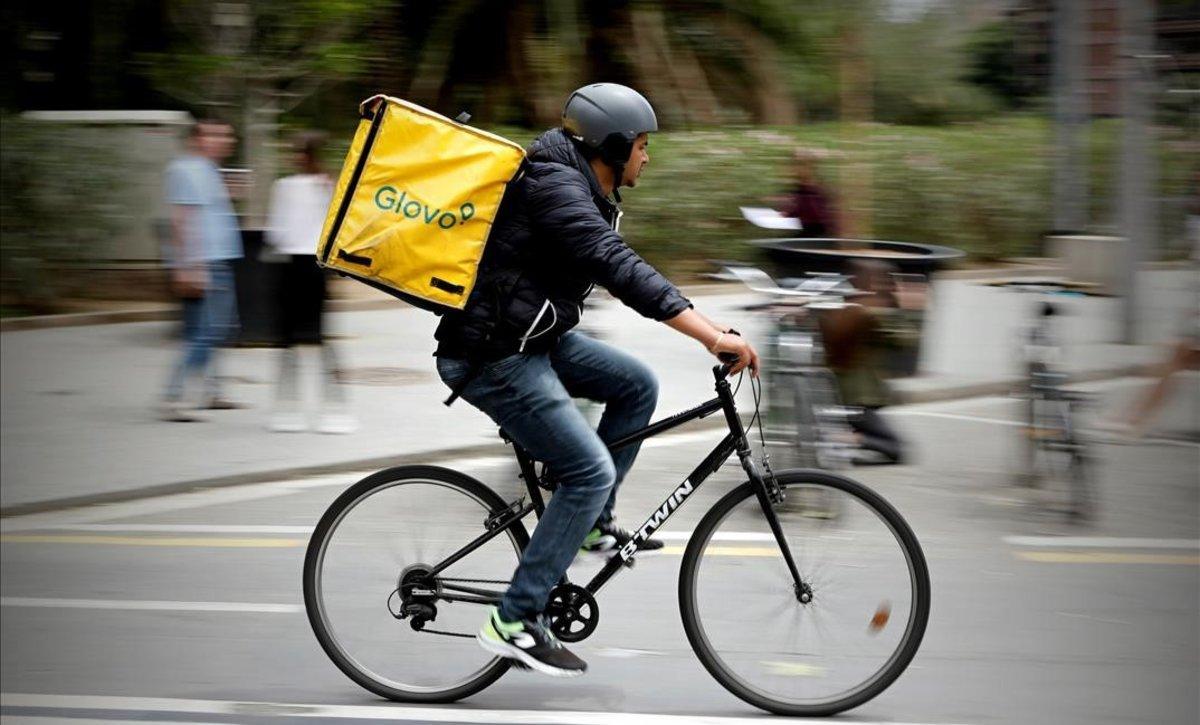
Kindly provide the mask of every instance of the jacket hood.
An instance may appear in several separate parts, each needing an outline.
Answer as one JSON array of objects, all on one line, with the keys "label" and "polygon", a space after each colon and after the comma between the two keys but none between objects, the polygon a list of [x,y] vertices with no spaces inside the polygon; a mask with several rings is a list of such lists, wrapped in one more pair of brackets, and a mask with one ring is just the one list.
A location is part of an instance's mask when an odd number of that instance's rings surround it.
[{"label": "jacket hood", "polygon": [[535,163],[557,163],[577,170],[586,178],[593,194],[600,198],[606,198],[588,161],[578,149],[573,141],[562,128],[554,128],[543,133],[530,144],[526,151],[528,160]]}]

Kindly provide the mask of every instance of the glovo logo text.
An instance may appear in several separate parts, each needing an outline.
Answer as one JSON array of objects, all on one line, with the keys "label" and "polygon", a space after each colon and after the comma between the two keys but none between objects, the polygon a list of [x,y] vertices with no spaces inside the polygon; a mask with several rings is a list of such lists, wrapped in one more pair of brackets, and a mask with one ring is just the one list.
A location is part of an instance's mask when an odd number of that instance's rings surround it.
[{"label": "glovo logo text", "polygon": [[444,230],[448,230],[467,221],[475,215],[475,206],[469,202],[463,204],[456,210],[448,210],[432,207],[428,204],[412,197],[407,192],[388,185],[379,188],[374,195],[374,201],[378,208],[412,220],[420,221],[427,225],[435,225]]}]

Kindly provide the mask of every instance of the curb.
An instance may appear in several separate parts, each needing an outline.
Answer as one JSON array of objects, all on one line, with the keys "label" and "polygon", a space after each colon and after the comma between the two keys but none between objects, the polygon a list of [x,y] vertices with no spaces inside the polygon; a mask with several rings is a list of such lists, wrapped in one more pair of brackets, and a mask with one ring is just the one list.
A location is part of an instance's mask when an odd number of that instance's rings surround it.
[{"label": "curb", "polygon": [[[26,503],[0,508],[0,519],[104,504],[117,503],[226,487],[270,482],[296,478],[368,470],[376,470],[400,465],[425,464],[450,458],[507,455],[508,444],[494,443],[436,449],[392,456],[373,457],[332,463],[270,470],[91,494]],[[1020,385],[1021,377],[998,381],[978,382],[923,391],[897,391],[897,405],[945,401],[1011,393]],[[1069,384],[1081,383],[1139,375],[1145,373],[1146,365],[1129,365],[1116,368],[1078,373],[1069,378]],[[726,422],[720,418],[710,418],[686,427],[690,430],[723,428]]]},{"label": "curb", "polygon": [[174,307],[155,307],[141,309],[113,311],[76,313],[5,318],[0,320],[0,332],[45,329],[138,322],[172,320],[179,318],[179,311]]},{"label": "curb", "polygon": [[508,448],[505,443],[455,447],[391,456],[374,457],[334,463],[271,470],[156,485],[139,488],[90,494],[26,503],[0,508],[0,518],[4,518],[104,504],[117,503],[219,488],[370,469],[381,469],[395,466],[420,463],[457,456],[468,457],[500,454]]}]

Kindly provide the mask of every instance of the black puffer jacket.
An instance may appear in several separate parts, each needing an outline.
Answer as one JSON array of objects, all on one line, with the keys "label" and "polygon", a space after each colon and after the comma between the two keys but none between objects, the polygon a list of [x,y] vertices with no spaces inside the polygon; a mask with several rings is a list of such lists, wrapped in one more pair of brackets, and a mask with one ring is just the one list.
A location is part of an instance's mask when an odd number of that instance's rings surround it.
[{"label": "black puffer jacket", "polygon": [[613,228],[619,208],[605,198],[587,161],[562,129],[553,129],[539,136],[528,149],[526,174],[509,187],[481,262],[477,281],[464,311],[445,314],[437,330],[438,356],[492,360],[520,351],[539,352],[550,348],[556,339],[579,322],[583,301],[595,283],[607,288],[618,299],[644,316],[657,320],[669,319],[691,305],[678,289],[629,247]]}]

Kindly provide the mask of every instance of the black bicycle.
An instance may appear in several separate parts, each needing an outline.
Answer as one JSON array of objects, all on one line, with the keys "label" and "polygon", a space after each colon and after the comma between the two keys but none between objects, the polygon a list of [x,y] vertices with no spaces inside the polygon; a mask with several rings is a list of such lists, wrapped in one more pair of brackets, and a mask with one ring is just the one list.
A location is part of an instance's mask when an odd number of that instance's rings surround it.
[{"label": "black bicycle", "polygon": [[[678,587],[680,611],[689,642],[704,666],[725,688],[752,705],[782,715],[828,715],[858,706],[882,692],[906,669],[920,645],[929,616],[930,586],[927,564],[915,535],[896,509],[869,487],[826,471],[799,469],[776,472],[756,464],[727,378],[730,364],[713,367],[717,397],[682,413],[654,423],[608,446],[612,451],[722,411],[729,432],[637,529],[634,540],[610,556],[586,586],[563,580],[552,592],[546,613],[553,631],[564,642],[579,642],[594,633],[601,613],[595,596],[616,573],[633,564],[642,546],[730,455],[737,454],[748,479],[718,500],[694,529],[684,552]],[[522,553],[530,538],[522,520],[544,512],[543,488],[553,489],[553,481],[519,445],[512,443],[529,495],[507,503],[480,481],[456,471],[434,466],[402,466],[374,473],[342,493],[323,515],[309,543],[302,575],[307,616],[324,651],[350,679],[379,696],[402,702],[450,702],[475,694],[500,678],[513,663],[485,652],[472,639],[486,616],[484,607],[498,602]],[[805,516],[781,506],[786,497],[808,493],[838,499],[837,518]]]},{"label": "black bicycle", "polygon": [[1094,462],[1089,442],[1079,429],[1080,412],[1093,402],[1091,395],[1065,389],[1069,377],[1061,368],[1063,345],[1056,322],[1062,314],[1061,305],[1049,300],[1058,296],[1077,297],[1089,294],[1088,287],[1059,281],[1037,279],[1007,284],[1008,288],[1043,296],[1021,341],[1021,349],[1026,375],[1025,383],[1019,393],[1024,400],[1025,425],[1021,429],[1020,469],[1016,474],[1017,484],[1041,491],[1032,502],[1037,508],[1063,514],[1071,522],[1081,524],[1094,521],[1098,507],[1095,485]]}]

